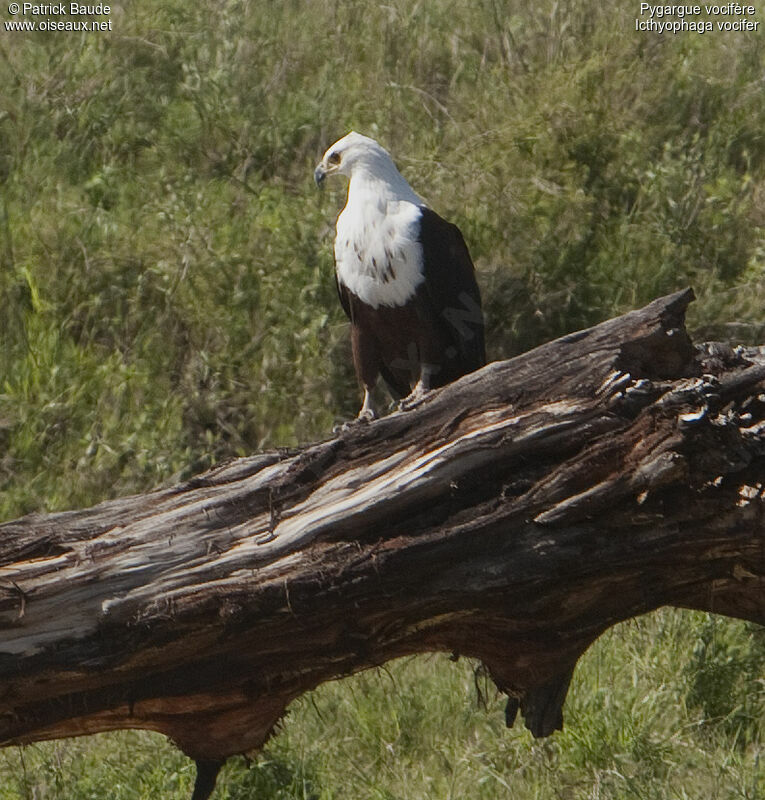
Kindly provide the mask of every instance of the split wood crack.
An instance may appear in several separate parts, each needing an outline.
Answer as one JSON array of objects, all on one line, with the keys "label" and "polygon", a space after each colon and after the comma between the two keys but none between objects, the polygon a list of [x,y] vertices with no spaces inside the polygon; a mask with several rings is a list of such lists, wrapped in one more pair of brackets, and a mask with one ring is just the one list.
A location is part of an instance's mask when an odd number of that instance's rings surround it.
[{"label": "split wood crack", "polygon": [[124,728],[144,728],[164,733],[201,765],[197,798],[206,797],[223,758],[262,747],[291,701],[318,684],[413,653],[444,651],[479,659],[508,698],[507,723],[521,713],[534,736],[548,735],[561,726],[563,704],[576,660],[606,628],[665,604],[705,610],[762,623],[765,619],[764,487],[765,481],[765,348],[692,343],[683,325],[689,289],[505,362],[493,363],[430,395],[422,405],[299,449],[266,453],[225,463],[182,484],[76,511],[31,515],[0,526],[0,743],[7,745]]}]

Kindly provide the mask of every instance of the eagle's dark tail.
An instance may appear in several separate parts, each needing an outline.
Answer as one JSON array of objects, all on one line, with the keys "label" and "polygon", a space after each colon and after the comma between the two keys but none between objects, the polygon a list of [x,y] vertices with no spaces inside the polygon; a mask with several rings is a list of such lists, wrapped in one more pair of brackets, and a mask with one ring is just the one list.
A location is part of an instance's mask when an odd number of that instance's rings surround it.
[{"label": "eagle's dark tail", "polygon": [[196,760],[196,779],[191,800],[208,800],[215,787],[217,777],[220,770],[224,764],[226,760]]}]

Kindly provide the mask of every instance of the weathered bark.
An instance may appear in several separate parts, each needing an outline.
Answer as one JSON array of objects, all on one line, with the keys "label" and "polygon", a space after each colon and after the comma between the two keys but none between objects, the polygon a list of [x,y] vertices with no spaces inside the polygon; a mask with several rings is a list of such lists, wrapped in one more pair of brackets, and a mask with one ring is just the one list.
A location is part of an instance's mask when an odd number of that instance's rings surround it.
[{"label": "weathered bark", "polygon": [[765,620],[763,496],[765,470],[765,350],[710,345],[694,348],[683,327],[690,291],[657,300],[646,308],[553,342],[510,361],[495,363],[435,393],[420,406],[301,449],[236,460],[174,487],[73,512],[31,516],[0,526],[0,743],[9,744],[129,727],[164,732],[214,776],[216,760],[261,747],[291,700],[321,683],[410,653],[441,650],[480,658],[508,697],[508,725],[520,709],[535,736],[560,728],[562,706],[575,662],[590,643],[612,624],[669,603],[759,621]]}]

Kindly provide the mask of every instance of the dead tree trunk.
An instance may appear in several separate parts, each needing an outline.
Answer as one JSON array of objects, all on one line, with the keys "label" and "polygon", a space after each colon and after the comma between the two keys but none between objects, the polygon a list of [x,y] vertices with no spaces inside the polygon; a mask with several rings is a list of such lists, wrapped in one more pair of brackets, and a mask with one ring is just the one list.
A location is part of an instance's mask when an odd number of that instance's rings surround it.
[{"label": "dead tree trunk", "polygon": [[182,485],[110,502],[82,511],[30,516],[0,527],[0,744],[21,743],[128,727],[162,731],[214,775],[215,760],[261,747],[291,700],[321,683],[413,652],[448,651],[479,658],[508,697],[508,725],[520,709],[534,735],[546,735],[560,726],[563,701],[575,662],[594,639],[616,622],[669,603],[764,622],[765,349],[692,345],[684,329],[684,312],[693,295],[686,291],[466,377],[429,397],[421,406],[296,451],[269,453],[225,464]]}]

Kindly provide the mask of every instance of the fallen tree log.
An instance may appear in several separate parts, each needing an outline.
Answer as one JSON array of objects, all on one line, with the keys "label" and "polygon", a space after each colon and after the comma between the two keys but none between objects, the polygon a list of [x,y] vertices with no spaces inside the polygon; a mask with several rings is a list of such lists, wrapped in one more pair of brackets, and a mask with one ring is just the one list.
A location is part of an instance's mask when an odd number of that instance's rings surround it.
[{"label": "fallen tree log", "polygon": [[511,725],[520,709],[533,735],[546,736],[562,725],[562,705],[578,657],[610,625],[669,603],[764,623],[765,349],[691,344],[683,320],[692,293],[687,290],[653,302],[649,306],[476,372],[429,396],[420,406],[294,451],[272,452],[224,464],[181,485],[108,502],[86,510],[26,517],[0,526],[0,744],[8,745],[123,728],[143,728],[165,733],[200,764],[197,797],[207,797],[221,759],[261,747],[292,700],[323,682],[420,651],[448,651],[480,659],[508,699],[507,722]]}]

